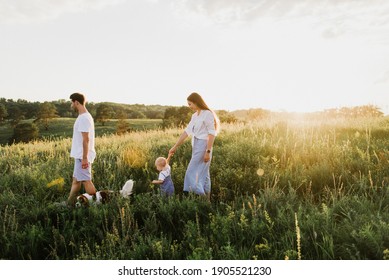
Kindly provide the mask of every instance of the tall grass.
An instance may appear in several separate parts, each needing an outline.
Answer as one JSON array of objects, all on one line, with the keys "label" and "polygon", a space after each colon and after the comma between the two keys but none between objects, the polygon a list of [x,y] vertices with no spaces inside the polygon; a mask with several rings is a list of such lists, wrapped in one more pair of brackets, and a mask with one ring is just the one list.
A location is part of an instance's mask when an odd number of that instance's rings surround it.
[{"label": "tall grass", "polygon": [[389,247],[389,122],[385,119],[354,122],[327,122],[271,120],[261,123],[225,125],[215,142],[213,161],[211,165],[212,193],[211,203],[197,196],[182,197],[182,190],[184,174],[191,155],[190,141],[185,142],[171,160],[176,195],[170,199],[162,198],[150,183],[157,175],[154,165],[155,157],[166,155],[181,132],[177,129],[136,132],[120,136],[104,136],[96,139],[97,159],[93,165],[95,186],[99,189],[119,190],[128,179],[135,180],[135,195],[130,199],[116,197],[106,205],[71,210],[59,207],[54,203],[65,200],[70,189],[73,161],[69,158],[70,140],[45,141],[0,147],[0,258],[9,259],[387,259]]}]

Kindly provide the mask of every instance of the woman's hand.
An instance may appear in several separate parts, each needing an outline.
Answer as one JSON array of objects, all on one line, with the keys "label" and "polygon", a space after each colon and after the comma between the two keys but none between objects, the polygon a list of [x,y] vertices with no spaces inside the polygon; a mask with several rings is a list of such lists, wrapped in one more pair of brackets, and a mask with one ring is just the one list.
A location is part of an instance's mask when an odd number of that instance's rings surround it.
[{"label": "woman's hand", "polygon": [[174,145],[169,151],[169,157],[173,156],[177,149],[176,145],[175,147]]},{"label": "woman's hand", "polygon": [[204,162],[206,162],[210,161],[210,153],[206,152],[204,156]]},{"label": "woman's hand", "polygon": [[180,137],[177,142],[169,151],[169,155],[173,156],[177,149],[184,141],[188,136],[188,134],[184,131],[180,136]]}]

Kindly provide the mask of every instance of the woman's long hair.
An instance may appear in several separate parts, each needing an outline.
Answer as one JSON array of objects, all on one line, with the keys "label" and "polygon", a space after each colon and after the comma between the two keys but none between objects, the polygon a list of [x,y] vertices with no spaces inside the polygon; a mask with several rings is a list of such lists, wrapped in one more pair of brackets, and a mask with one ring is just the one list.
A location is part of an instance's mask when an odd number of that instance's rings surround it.
[{"label": "woman's long hair", "polygon": [[216,132],[219,132],[220,130],[220,121],[217,115],[214,111],[210,109],[203,99],[198,93],[194,92],[187,97],[187,101],[189,101],[195,104],[196,104],[197,107],[202,110],[208,110],[212,112],[214,116],[214,123]]}]

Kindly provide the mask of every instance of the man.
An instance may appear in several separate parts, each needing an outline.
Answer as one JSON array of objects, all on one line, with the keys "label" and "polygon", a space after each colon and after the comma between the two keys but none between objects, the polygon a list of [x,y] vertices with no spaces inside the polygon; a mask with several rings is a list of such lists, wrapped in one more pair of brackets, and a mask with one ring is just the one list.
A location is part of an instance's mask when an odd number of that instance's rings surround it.
[{"label": "man", "polygon": [[86,193],[92,195],[96,195],[96,189],[92,181],[91,170],[92,172],[92,164],[95,158],[96,154],[94,146],[95,140],[94,121],[91,115],[87,110],[85,106],[86,101],[84,95],[78,93],[74,93],[70,96],[71,102],[71,108],[79,114],[74,124],[73,133],[72,144],[70,156],[74,158],[75,160],[72,185],[68,200],[68,206],[74,206],[76,201],[77,196],[81,188],[83,182]]}]

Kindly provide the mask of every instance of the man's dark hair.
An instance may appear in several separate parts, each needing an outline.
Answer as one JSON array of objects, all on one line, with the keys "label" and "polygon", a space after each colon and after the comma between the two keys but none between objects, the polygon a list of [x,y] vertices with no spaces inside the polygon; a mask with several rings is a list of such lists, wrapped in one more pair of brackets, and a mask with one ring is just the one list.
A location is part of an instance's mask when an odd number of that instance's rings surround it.
[{"label": "man's dark hair", "polygon": [[70,99],[74,102],[74,101],[78,101],[81,105],[84,105],[85,99],[84,95],[80,93],[74,93],[70,95]]}]

